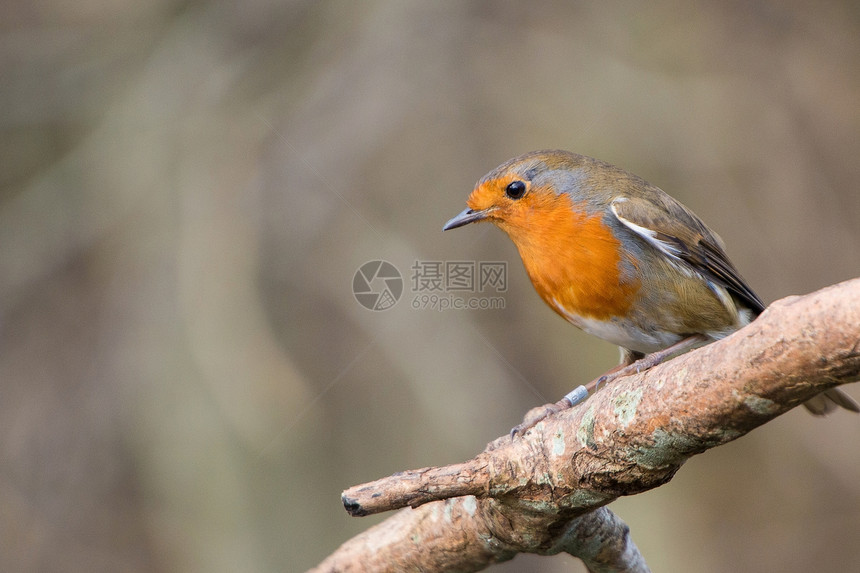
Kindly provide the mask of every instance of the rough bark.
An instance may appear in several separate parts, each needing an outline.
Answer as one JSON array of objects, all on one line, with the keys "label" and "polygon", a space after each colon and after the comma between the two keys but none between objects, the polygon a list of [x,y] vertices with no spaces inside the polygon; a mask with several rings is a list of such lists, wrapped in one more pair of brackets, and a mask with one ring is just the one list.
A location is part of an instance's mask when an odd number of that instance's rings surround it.
[{"label": "rough bark", "polygon": [[577,407],[546,419],[517,440],[504,436],[490,443],[483,453],[462,464],[402,472],[343,492],[344,507],[355,516],[413,506],[346,542],[315,570],[324,571],[478,570],[521,552],[549,554],[565,551],[583,559],[591,571],[648,571],[624,524],[607,509],[596,510],[620,496],[640,493],[668,482],[689,457],[735,439],[827,389],[860,379],[860,278],[799,297],[790,297],[774,303],[754,323],[725,339],[686,354],[643,373],[615,381]]}]

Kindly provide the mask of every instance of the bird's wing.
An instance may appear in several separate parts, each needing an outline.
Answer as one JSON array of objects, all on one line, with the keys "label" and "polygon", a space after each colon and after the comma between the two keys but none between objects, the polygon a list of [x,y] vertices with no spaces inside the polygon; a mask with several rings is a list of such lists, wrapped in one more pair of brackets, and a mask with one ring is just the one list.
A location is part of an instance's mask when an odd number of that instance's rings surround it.
[{"label": "bird's wing", "polygon": [[656,202],[643,197],[619,197],[612,202],[611,209],[618,221],[663,253],[687,265],[697,272],[727,289],[743,301],[757,314],[764,310],[764,304],[748,285],[726,255],[721,239],[706,227],[696,215],[667,195],[657,197],[663,201]]}]

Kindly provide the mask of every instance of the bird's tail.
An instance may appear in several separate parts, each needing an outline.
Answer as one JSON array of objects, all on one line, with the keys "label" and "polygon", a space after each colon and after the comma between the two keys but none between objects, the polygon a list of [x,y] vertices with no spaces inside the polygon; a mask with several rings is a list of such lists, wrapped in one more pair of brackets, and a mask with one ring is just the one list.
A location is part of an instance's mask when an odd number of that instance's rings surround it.
[{"label": "bird's tail", "polygon": [[860,407],[855,400],[837,388],[833,388],[822,393],[807,401],[803,405],[811,414],[818,416],[825,416],[839,407],[855,412],[860,413]]}]

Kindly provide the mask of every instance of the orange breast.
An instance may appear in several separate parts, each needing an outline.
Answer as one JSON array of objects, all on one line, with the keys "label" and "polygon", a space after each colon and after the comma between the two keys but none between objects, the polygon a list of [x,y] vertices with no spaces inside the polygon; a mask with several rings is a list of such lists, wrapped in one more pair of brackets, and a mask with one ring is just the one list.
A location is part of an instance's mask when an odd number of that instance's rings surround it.
[{"label": "orange breast", "polygon": [[621,267],[623,252],[620,242],[603,222],[600,213],[588,216],[583,208],[572,205],[567,194],[544,197],[516,220],[498,221],[498,225],[506,231],[517,246],[525,267],[536,290],[545,302],[565,318],[565,314],[600,320],[626,314],[633,303],[640,284],[635,277],[622,278]]}]

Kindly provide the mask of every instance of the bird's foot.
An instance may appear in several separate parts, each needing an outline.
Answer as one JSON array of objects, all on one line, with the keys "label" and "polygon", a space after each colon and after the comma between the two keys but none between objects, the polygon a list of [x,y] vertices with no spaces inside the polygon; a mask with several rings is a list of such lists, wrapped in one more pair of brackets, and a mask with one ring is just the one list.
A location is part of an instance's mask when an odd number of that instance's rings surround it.
[{"label": "bird's foot", "polygon": [[[548,404],[534,408],[527,413],[522,423],[512,428],[510,434],[513,439],[519,434],[523,434],[543,420],[552,415],[570,408],[582,401],[595,392],[602,386],[622,377],[643,372],[662,362],[671,355],[680,352],[707,341],[707,337],[703,335],[694,335],[684,339],[665,349],[650,354],[632,363],[623,363],[598,378],[593,380],[586,385],[578,387],[554,404]],[[852,409],[840,403],[844,407]]]},{"label": "bird's foot", "polygon": [[519,434],[523,434],[543,420],[552,415],[570,408],[588,397],[588,392],[585,386],[579,386],[556,403],[547,404],[533,408],[525,415],[523,422],[511,429],[510,435],[513,439]]}]

